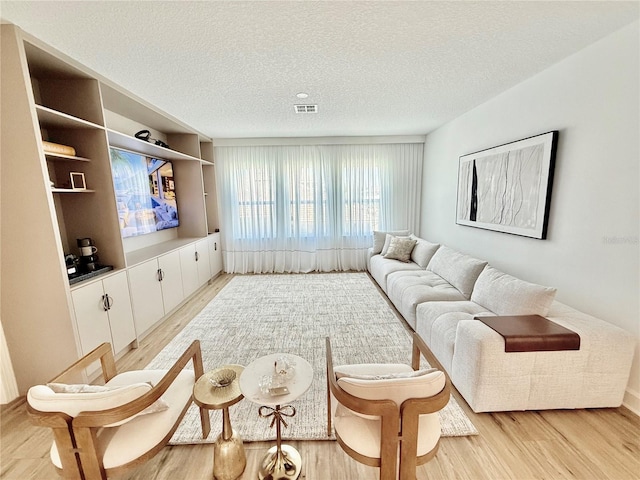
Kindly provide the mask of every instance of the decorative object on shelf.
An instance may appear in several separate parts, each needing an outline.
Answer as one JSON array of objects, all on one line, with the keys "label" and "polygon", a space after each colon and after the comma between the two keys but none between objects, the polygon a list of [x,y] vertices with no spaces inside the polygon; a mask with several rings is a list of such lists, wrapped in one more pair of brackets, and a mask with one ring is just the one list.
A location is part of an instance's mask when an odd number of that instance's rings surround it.
[{"label": "decorative object on shelf", "polygon": [[459,160],[459,167],[456,224],[464,225],[540,239],[546,238],[558,134],[558,130],[546,133],[462,156]]},{"label": "decorative object on shelf", "polygon": [[46,153],[55,153],[72,156],[76,156],[76,151],[73,147],[65,145],[50,142],[46,141],[42,141],[43,148]]},{"label": "decorative object on shelf", "polygon": [[80,172],[70,172],[71,188],[74,190],[86,190],[86,186],[84,173]]},{"label": "decorative object on shelf", "polygon": [[146,141],[165,148],[170,148],[169,145],[158,139],[151,138],[149,130],[141,130],[135,134],[135,138]]}]

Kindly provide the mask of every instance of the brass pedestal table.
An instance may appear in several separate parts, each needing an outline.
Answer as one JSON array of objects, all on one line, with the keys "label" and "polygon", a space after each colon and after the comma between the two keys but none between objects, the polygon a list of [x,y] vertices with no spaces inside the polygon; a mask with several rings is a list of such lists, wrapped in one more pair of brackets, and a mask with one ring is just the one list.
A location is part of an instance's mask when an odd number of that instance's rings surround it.
[{"label": "brass pedestal table", "polygon": [[246,466],[246,456],[242,439],[232,428],[228,408],[244,398],[239,386],[239,378],[245,367],[238,365],[227,365],[201,375],[195,384],[193,390],[194,400],[197,405],[207,409],[221,409],[223,416],[222,432],[214,442],[213,473],[216,480],[235,480],[241,476]]},{"label": "brass pedestal table", "polygon": [[[310,364],[304,359],[296,355],[277,353],[258,358],[247,366],[240,377],[240,388],[246,398],[260,406],[259,415],[264,418],[272,417],[271,426],[276,426],[276,445],[269,449],[261,464],[257,477],[261,480],[296,480],[300,475],[302,464],[302,459],[299,453],[292,445],[282,445],[281,432],[282,425],[287,426],[286,417],[293,417],[296,412],[294,407],[288,404],[304,394],[311,385],[313,378],[313,370]],[[283,357],[291,368],[287,373],[278,370],[278,362],[282,361]]]}]

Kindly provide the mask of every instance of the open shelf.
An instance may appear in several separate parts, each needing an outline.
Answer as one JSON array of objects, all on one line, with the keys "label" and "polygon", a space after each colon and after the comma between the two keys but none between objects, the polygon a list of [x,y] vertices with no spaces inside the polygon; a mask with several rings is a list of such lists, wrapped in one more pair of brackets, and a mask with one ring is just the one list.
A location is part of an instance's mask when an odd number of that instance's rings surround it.
[{"label": "open shelf", "polygon": [[77,189],[57,188],[51,188],[52,193],[95,193],[95,190],[87,189]]},{"label": "open shelf", "polygon": [[48,152],[45,151],[45,155],[49,160],[60,161],[73,161],[90,162],[91,160],[87,158],[56,153]]},{"label": "open shelf", "polygon": [[200,159],[192,156],[159,146],[113,130],[107,129],[107,132],[110,146],[124,149],[150,156],[168,160],[178,160],[195,161],[200,162]]},{"label": "open shelf", "polygon": [[52,109],[41,105],[35,105],[41,129],[42,128],[71,128],[102,129],[103,127],[94,123]]}]

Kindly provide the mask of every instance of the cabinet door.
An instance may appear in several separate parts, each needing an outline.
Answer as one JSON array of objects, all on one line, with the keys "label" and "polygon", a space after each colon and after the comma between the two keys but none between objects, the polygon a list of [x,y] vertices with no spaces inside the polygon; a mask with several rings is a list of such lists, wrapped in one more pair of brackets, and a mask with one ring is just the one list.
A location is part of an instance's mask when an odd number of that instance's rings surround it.
[{"label": "cabinet door", "polygon": [[161,285],[164,309],[164,313],[167,314],[180,304],[184,298],[182,274],[181,269],[181,260],[179,252],[175,251],[157,258],[159,266],[162,271],[162,280]]},{"label": "cabinet door", "polygon": [[208,236],[209,248],[210,262],[210,266],[211,276],[213,277],[219,274],[222,270],[223,263],[222,262],[222,251],[220,241],[220,233],[215,233]]},{"label": "cabinet door", "polygon": [[211,277],[210,268],[210,261],[209,248],[208,244],[209,242],[207,238],[199,241],[195,243],[196,253],[196,260],[198,279],[198,287],[202,286],[209,281]]},{"label": "cabinet door", "polygon": [[164,311],[161,284],[158,277],[158,259],[154,259],[135,266],[128,269],[129,281],[136,330],[139,337],[143,334],[159,320],[164,316]]},{"label": "cabinet door", "polygon": [[103,279],[103,288],[106,296],[108,294],[109,306],[108,314],[113,348],[116,354],[122,351],[132,342],[136,339],[136,334],[133,317],[133,313],[126,271],[121,272]]},{"label": "cabinet door", "polygon": [[112,342],[109,320],[106,307],[103,301],[104,292],[102,282],[98,281],[82,287],[75,289],[71,292],[76,318],[76,323],[81,345],[82,355],[86,354],[104,342]]},{"label": "cabinet door", "polygon": [[182,270],[182,280],[185,298],[189,296],[197,290],[198,286],[198,277],[197,264],[195,259],[196,257],[196,250],[194,244],[190,244],[179,250]]}]

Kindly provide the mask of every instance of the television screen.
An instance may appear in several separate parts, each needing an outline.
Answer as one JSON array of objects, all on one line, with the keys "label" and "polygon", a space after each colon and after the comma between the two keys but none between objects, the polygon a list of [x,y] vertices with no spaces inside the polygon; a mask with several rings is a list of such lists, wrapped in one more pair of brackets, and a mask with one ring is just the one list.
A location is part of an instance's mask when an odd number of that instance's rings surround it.
[{"label": "television screen", "polygon": [[173,172],[173,166],[171,162],[120,149],[110,148],[113,176],[121,234],[123,238],[141,235],[179,226],[178,211]]}]

